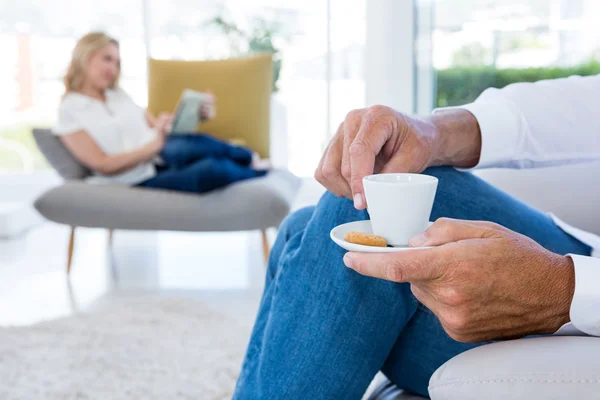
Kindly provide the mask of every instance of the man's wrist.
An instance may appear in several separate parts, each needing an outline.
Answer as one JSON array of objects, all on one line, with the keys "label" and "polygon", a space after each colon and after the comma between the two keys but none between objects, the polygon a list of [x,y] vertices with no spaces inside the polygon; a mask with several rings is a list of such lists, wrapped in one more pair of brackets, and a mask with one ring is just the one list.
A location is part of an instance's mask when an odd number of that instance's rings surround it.
[{"label": "man's wrist", "polygon": [[479,160],[481,151],[481,134],[478,122],[474,115],[467,110],[456,108],[446,110],[441,109],[431,115],[430,120],[436,130],[437,144],[431,166],[447,165],[464,168],[468,168],[476,166]]}]

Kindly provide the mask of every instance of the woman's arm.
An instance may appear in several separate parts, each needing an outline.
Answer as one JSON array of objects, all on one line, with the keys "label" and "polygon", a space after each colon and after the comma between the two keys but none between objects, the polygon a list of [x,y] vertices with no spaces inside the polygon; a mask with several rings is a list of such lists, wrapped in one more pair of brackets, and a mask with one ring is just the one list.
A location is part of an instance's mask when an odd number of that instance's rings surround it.
[{"label": "woman's arm", "polygon": [[158,134],[165,135],[169,133],[171,129],[171,125],[173,117],[172,113],[167,113],[163,112],[156,118],[147,110],[145,114],[146,116],[146,120],[149,126],[155,130]]},{"label": "woman's arm", "polygon": [[157,121],[153,114],[146,110],[145,113],[145,117],[148,124],[150,128],[154,128],[156,127],[156,123]]},{"label": "woman's arm", "polygon": [[111,155],[107,155],[90,136],[85,130],[81,130],[74,133],[59,137],[67,148],[75,157],[78,161],[88,168],[103,175],[108,176],[119,174],[155,157],[161,150],[164,144],[164,137],[161,135],[144,146],[134,151]]}]

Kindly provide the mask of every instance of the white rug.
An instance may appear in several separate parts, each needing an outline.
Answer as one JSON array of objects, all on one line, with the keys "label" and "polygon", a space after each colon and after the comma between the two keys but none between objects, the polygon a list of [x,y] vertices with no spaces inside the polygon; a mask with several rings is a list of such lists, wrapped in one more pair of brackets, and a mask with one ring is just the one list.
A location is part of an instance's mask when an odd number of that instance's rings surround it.
[{"label": "white rug", "polygon": [[55,400],[187,399],[231,399],[251,329],[250,318],[243,322],[235,321],[200,300],[162,297],[112,299],[99,310],[28,327],[0,328],[0,400],[30,400],[34,399]]}]

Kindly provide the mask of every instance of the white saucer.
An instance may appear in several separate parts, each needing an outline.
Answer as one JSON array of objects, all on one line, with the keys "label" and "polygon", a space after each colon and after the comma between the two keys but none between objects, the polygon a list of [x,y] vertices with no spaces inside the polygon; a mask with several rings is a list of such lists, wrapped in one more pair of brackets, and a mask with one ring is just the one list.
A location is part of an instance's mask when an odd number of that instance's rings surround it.
[{"label": "white saucer", "polygon": [[[340,225],[332,229],[330,233],[330,236],[333,241],[345,250],[359,252],[382,253],[388,253],[419,249],[426,249],[431,247],[410,247],[406,246],[382,247],[369,246],[351,243],[344,240],[345,234],[349,232],[361,232],[369,234],[373,233],[370,221],[368,220],[363,220],[361,221],[356,221]],[[431,226],[431,221],[428,226]]]}]

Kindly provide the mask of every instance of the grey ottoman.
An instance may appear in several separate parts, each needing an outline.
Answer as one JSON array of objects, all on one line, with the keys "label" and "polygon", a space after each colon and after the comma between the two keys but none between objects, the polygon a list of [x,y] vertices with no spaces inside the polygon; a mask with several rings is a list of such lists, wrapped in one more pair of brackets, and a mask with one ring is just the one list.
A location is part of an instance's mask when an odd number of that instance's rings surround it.
[{"label": "grey ottoman", "polygon": [[233,231],[262,230],[265,257],[269,250],[265,230],[270,227],[277,227],[289,212],[293,200],[299,188],[300,180],[292,174],[283,170],[274,170],[264,177],[241,182],[206,194],[192,194],[170,191],[116,185],[86,184],[85,179],[91,173],[76,161],[55,135],[44,129],[34,129],[34,136],[40,149],[50,163],[67,182],[41,195],[35,202],[36,209],[49,220],[72,226],[67,269],[69,273],[76,227],[93,227],[110,229],[192,231]]}]

